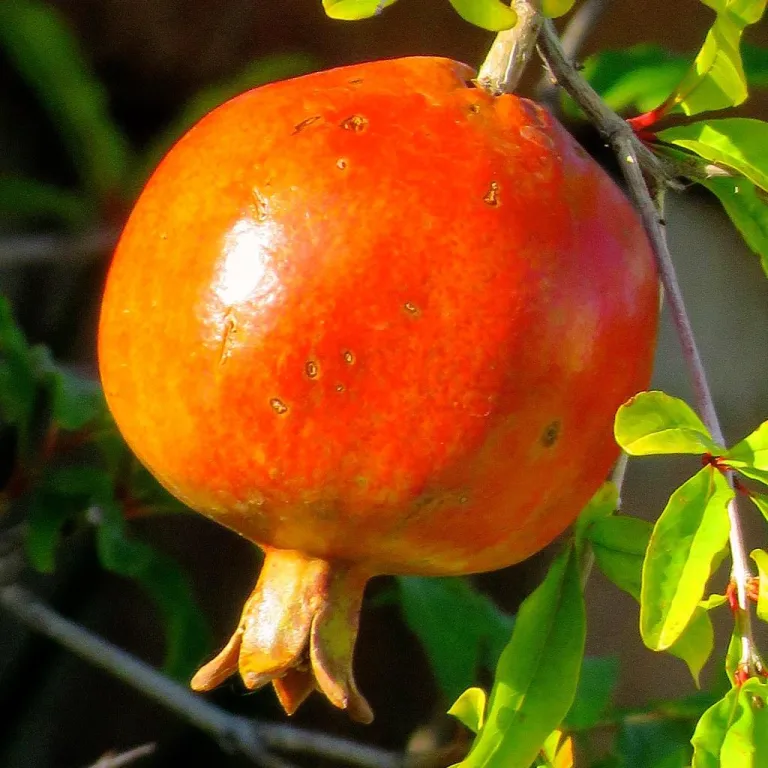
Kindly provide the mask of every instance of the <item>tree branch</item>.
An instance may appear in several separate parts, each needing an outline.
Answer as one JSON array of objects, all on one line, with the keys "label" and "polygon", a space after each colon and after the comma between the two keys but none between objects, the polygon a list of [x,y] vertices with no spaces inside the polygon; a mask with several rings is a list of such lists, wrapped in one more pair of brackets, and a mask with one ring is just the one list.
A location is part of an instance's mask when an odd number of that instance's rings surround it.
[{"label": "tree branch", "polygon": [[[679,337],[689,377],[693,386],[697,409],[716,442],[724,446],[724,438],[704,368],[684,301],[666,239],[665,224],[647,182],[647,176],[660,191],[673,182],[669,170],[636,136],[628,124],[604,104],[598,95],[580,75],[566,57],[551,20],[545,20],[539,40],[540,53],[560,86],[564,88],[611,145],[617,157],[632,200],[641,217],[656,258],[657,266],[671,315]],[[730,545],[733,564],[732,575],[737,587],[740,615],[735,618],[742,634],[742,661],[753,673],[759,658],[755,650],[751,632],[751,620],[747,595],[747,582],[751,574],[737,506],[734,499],[728,506],[730,525]]]},{"label": "tree branch", "polygon": [[363,768],[402,768],[404,761],[399,755],[381,749],[359,744],[343,739],[279,724],[260,722],[227,713],[128,653],[62,616],[47,606],[28,590],[17,584],[0,589],[0,605],[29,627],[51,638],[79,656],[125,682],[217,739],[225,751],[241,753],[263,768],[288,768],[289,764],[271,753],[271,749],[308,754]]}]

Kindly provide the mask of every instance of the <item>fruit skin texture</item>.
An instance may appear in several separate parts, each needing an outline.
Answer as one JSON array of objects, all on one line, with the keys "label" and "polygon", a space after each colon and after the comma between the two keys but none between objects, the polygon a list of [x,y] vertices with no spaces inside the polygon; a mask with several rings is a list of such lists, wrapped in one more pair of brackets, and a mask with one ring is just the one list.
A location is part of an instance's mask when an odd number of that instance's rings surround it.
[{"label": "fruit skin texture", "polygon": [[315,685],[361,720],[371,716],[351,677],[351,653],[365,579],[380,573],[459,574],[495,569],[520,561],[544,547],[568,526],[605,477],[618,453],[611,433],[617,406],[650,383],[659,295],[652,254],[638,217],[615,184],[543,108],[512,95],[493,97],[468,83],[474,72],[464,65],[438,58],[409,58],[347,67],[251,90],[215,110],[188,133],[164,159],[137,202],[115,254],[104,296],[99,339],[100,368],[107,400],[119,427],[139,458],[182,501],[262,546],[267,556],[261,580],[229,645],[192,683],[208,689],[238,668],[250,688],[274,680],[282,702],[291,711]]}]

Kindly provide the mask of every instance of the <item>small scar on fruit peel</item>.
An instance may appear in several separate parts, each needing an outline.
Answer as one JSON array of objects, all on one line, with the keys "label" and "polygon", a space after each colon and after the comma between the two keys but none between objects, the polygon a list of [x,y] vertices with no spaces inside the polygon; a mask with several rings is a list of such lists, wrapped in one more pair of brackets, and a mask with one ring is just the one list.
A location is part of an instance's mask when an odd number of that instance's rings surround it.
[{"label": "small scar on fruit peel", "polygon": [[224,364],[230,355],[237,331],[237,322],[233,313],[229,312],[225,317],[224,332],[223,330],[219,359],[219,365]]},{"label": "small scar on fruit peel", "polygon": [[346,350],[343,354],[343,358],[344,362],[348,365],[353,365],[355,361],[355,357],[351,350]]},{"label": "small scar on fruit peel", "polygon": [[336,165],[340,170],[345,170],[348,166],[348,162],[345,158],[341,158],[337,160]]},{"label": "small scar on fruit peel", "polygon": [[316,362],[312,360],[308,360],[305,365],[305,372],[308,378],[313,379],[317,378],[319,372],[319,368]]},{"label": "small scar on fruit peel", "polygon": [[407,301],[409,302],[405,302],[403,306],[407,313],[414,316],[420,314],[419,308],[413,302]]},{"label": "small scar on fruit peel", "polygon": [[320,115],[315,115],[305,119],[299,123],[294,126],[294,130],[292,131],[292,135],[295,135],[299,133],[316,122],[322,119]]},{"label": "small scar on fruit peel", "polygon": [[499,195],[500,186],[498,182],[492,181],[489,189],[483,199],[484,202],[490,206],[495,207],[500,204]]},{"label": "small scar on fruit peel", "polygon": [[549,424],[545,429],[542,435],[541,440],[542,445],[548,448],[553,446],[557,440],[560,434],[561,428],[560,422],[556,420]]},{"label": "small scar on fruit peel", "polygon": [[272,408],[277,414],[281,415],[285,414],[288,410],[288,406],[284,402],[278,398],[271,398],[269,403]]},{"label": "small scar on fruit peel", "polygon": [[355,114],[342,121],[340,125],[343,129],[352,131],[356,133],[359,133],[363,131],[367,128],[369,121],[364,116]]}]

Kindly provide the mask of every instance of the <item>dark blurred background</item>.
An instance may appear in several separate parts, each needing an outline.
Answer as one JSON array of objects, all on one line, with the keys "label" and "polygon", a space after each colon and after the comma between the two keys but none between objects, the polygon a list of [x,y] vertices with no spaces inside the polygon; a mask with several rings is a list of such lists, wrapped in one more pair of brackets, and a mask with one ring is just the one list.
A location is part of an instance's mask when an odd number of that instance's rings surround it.
[{"label": "dark blurred background", "polygon": [[[279,55],[276,71],[309,70],[377,58],[413,54],[445,55],[478,65],[493,36],[464,23],[445,0],[402,0],[376,19],[350,24],[328,20],[317,0],[57,0],[51,3],[69,24],[108,95],[110,111],[134,150],[150,154],[202,89],[234,81],[255,62]],[[6,768],[74,768],[91,764],[105,751],[156,740],[159,751],[140,765],[245,765],[244,761],[225,756],[211,740],[125,686],[0,615],[0,765]],[[748,252],[710,197],[694,191],[669,200],[668,224],[671,244],[728,439],[737,440],[766,418],[768,399],[768,285],[755,256]],[[79,226],[61,226],[54,216],[36,221],[0,220],[0,291],[9,296],[30,340],[50,345],[59,359],[95,375],[95,330],[100,290],[115,237],[129,209],[132,190],[108,198]],[[292,722],[402,750],[417,729],[435,720],[449,703],[441,699],[420,646],[390,599],[391,584],[381,578],[370,587],[356,659],[358,680],[378,715],[372,727],[355,726],[315,695]],[[33,583],[59,610],[155,664],[162,656],[162,632],[151,604],[132,583],[101,571],[87,540],[75,538],[65,547],[56,574]],[[135,520],[140,535],[185,565],[219,644],[228,636],[255,578],[258,560],[251,547],[234,535],[194,515]],[[590,653],[616,653],[622,662],[618,701],[634,705],[694,688],[683,662],[646,651],[639,640],[636,604],[595,575],[588,588]],[[53,120],[0,47],[0,173],[19,173],[62,187],[75,187],[78,174]],[[702,41],[712,16],[700,2],[682,0],[671,9],[667,0],[613,1],[586,43],[582,53],[651,41],[692,56]],[[632,461],[623,497],[628,511],[651,519],[659,513],[670,491],[692,470],[691,462]],[[540,578],[547,554],[528,563],[475,580],[505,608],[512,612]],[[675,336],[667,323],[662,329],[655,386],[682,397],[690,397]],[[248,696],[233,682],[212,695],[213,700],[244,715],[283,719],[270,690]],[[589,150],[611,166],[601,141],[588,126],[568,125]],[[750,514],[749,539],[754,547],[765,546],[765,528]],[[758,94],[742,113],[768,118],[765,97]],[[530,90],[543,73],[535,60],[523,91]],[[751,42],[767,45],[766,25],[749,33]],[[720,628],[718,659],[724,654],[725,628]]]}]

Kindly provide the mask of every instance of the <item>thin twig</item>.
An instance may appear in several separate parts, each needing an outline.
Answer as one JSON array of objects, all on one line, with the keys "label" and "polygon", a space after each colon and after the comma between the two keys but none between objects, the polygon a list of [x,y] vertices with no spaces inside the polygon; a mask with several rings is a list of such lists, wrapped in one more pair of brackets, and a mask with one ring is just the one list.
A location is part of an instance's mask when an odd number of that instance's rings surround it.
[{"label": "thin twig", "polygon": [[92,768],[122,768],[133,763],[142,758],[153,754],[156,750],[156,743],[148,743],[120,753],[109,753],[103,756],[89,767]]},{"label": "thin twig", "polygon": [[404,759],[397,754],[335,737],[278,724],[263,723],[227,713],[133,656],[57,613],[24,587],[14,585],[0,589],[0,604],[26,625],[54,640],[91,663],[105,670],[217,739],[225,751],[241,753],[265,768],[286,768],[289,764],[268,751],[273,749],[311,754],[362,768],[402,768]]},{"label": "thin twig", "polygon": [[50,263],[87,263],[112,250],[117,242],[118,231],[114,229],[105,228],[98,229],[75,236],[54,234],[32,235],[13,235],[0,238],[0,267],[21,266]]},{"label": "thin twig", "polygon": [[[565,57],[571,61],[575,60],[581,49],[612,0],[587,0],[576,8],[560,37],[561,44]],[[541,79],[536,89],[536,99],[549,105],[554,102],[558,88],[546,72]]]},{"label": "thin twig", "polygon": [[[590,120],[609,142],[617,156],[631,198],[641,217],[656,258],[657,266],[671,315],[679,337],[699,413],[716,443],[724,445],[723,434],[667,243],[664,221],[648,185],[644,171],[662,191],[670,180],[666,167],[634,134],[630,126],[604,104],[598,95],[579,74],[564,54],[552,21],[545,20],[539,41],[539,49],[548,67],[559,83],[582,109]],[[751,619],[748,607],[747,582],[751,574],[735,499],[728,506],[730,525],[730,545],[733,564],[732,575],[737,587],[740,612],[736,618],[742,634],[742,662],[752,669],[757,658],[751,633]]]}]

